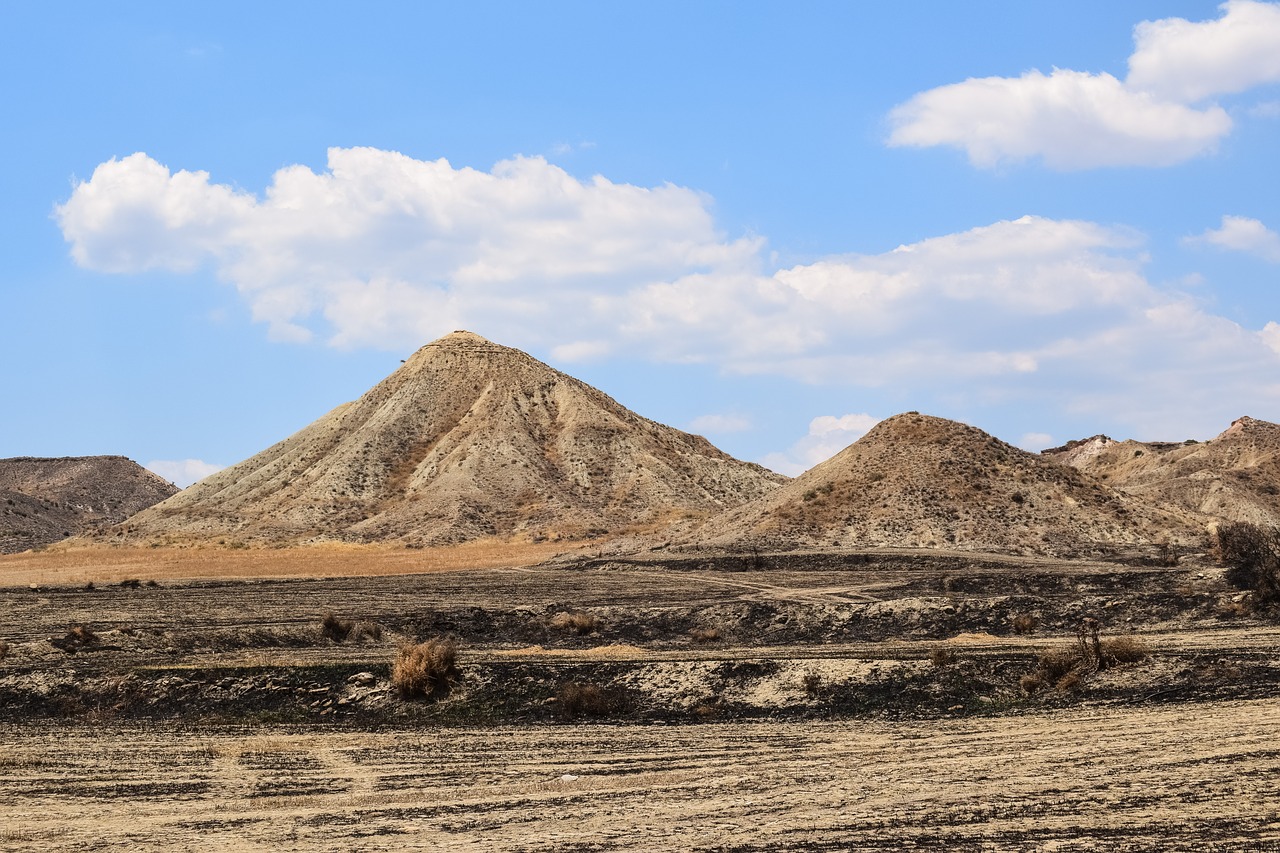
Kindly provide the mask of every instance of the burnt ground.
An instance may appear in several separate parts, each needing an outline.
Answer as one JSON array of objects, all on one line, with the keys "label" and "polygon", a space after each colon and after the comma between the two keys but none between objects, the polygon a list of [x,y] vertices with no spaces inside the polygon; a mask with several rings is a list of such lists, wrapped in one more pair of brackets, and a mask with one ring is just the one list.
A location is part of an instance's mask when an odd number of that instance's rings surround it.
[{"label": "burnt ground", "polygon": [[[589,560],[527,568],[376,577],[108,584],[0,589],[0,721],[0,797],[11,803],[6,841],[19,850],[78,845],[111,818],[151,817],[106,832],[100,849],[196,846],[200,838],[251,849],[295,841],[319,848],[475,849],[874,849],[877,844],[970,849],[1215,849],[1274,849],[1280,842],[1275,803],[1280,786],[1280,625],[1249,613],[1247,598],[1223,585],[1218,569],[1192,556],[1177,566],[875,553],[651,560]],[[390,678],[397,645],[438,636],[458,643],[458,676],[434,699],[402,699]],[[1079,624],[1097,618],[1105,661],[1074,658]],[[351,629],[343,640],[323,636],[326,613]]]}]

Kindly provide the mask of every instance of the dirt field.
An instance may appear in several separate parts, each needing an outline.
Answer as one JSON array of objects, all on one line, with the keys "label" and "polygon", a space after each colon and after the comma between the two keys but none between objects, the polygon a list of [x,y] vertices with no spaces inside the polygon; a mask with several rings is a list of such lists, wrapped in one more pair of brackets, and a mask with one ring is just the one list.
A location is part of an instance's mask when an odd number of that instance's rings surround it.
[{"label": "dirt field", "polygon": [[[307,554],[210,550],[198,556],[115,551],[112,560],[79,553],[59,569],[55,554],[0,563],[0,849],[362,849],[589,850],[624,849],[1280,850],[1280,624],[1254,616],[1203,560],[1172,567],[897,552],[612,560],[592,557],[493,568],[493,552],[412,575],[400,571],[421,555],[355,549],[318,562]],[[459,677],[443,698],[409,701],[397,694],[390,669],[398,644],[441,635],[457,641]],[[1103,642],[1124,641],[1131,653],[1047,675],[1045,663],[1079,649],[1076,629],[1087,615],[1100,619]],[[261,577],[173,577],[185,564],[215,570],[222,560],[242,575],[265,566]],[[324,635],[325,613],[352,626],[342,639]],[[385,577],[356,576],[357,566],[390,565]],[[326,564],[331,577],[290,577]],[[44,581],[14,582],[30,570],[46,572]]]},{"label": "dirt field", "polygon": [[8,850],[530,850],[899,850],[1263,850],[1280,848],[1280,699],[1152,709],[1081,708],[1049,714],[915,723],[868,722],[670,726],[591,726],[362,732],[296,729],[209,731],[129,726],[81,728],[9,727],[0,739],[0,796],[6,816],[0,839]]}]

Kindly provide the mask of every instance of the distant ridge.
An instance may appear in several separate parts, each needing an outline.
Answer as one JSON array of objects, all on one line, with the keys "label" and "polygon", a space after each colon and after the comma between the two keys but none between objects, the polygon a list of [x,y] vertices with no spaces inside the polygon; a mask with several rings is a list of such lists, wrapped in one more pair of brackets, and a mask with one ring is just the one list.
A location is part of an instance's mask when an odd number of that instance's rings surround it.
[{"label": "distant ridge", "polygon": [[1280,425],[1246,416],[1236,419],[1224,432],[1209,441],[1158,442],[1114,441],[1102,435],[1043,452],[1046,457],[1086,472],[1123,491],[1167,507],[1188,510],[1224,520],[1280,525]]},{"label": "distant ridge", "polygon": [[1075,556],[1162,542],[1197,543],[1203,539],[1203,526],[1193,514],[1152,508],[1139,498],[1115,491],[1089,475],[1009,445],[972,426],[912,412],[882,421],[857,442],[774,492],[716,518],[683,542],[692,545],[699,539],[718,545],[746,544],[815,547],[907,547]]},{"label": "distant ridge", "polygon": [[98,456],[50,458],[24,457],[0,459],[0,553],[16,553],[119,522],[177,492],[176,487],[123,456]]},{"label": "distant ridge", "polygon": [[571,539],[622,532],[638,526],[657,526],[674,517],[711,514],[769,493],[787,478],[724,454],[703,438],[652,422],[626,409],[604,393],[519,351],[460,330],[422,347],[396,371],[356,401],[342,405],[290,437],[244,461],[211,476],[113,530],[113,536],[126,541],[155,538],[281,543],[317,541],[401,541],[410,545],[444,544],[484,538]]}]

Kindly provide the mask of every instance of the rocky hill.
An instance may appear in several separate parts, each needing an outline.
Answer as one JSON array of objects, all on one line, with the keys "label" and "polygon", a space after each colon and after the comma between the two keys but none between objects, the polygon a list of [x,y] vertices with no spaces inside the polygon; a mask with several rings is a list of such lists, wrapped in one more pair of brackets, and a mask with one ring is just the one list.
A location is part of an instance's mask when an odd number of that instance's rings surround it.
[{"label": "rocky hill", "polygon": [[176,487],[123,456],[92,456],[88,457],[48,458],[23,457],[0,459],[0,553],[15,553],[118,522],[178,492]]},{"label": "rocky hill", "polygon": [[1044,451],[1046,457],[1091,474],[1115,488],[1165,506],[1188,510],[1227,520],[1280,525],[1280,425],[1243,416],[1217,437],[1205,442],[1158,442],[1116,441],[1101,435]]},{"label": "rocky hill", "polygon": [[283,543],[326,540],[401,541],[411,545],[442,544],[483,538],[572,539],[657,525],[676,517],[715,513],[769,493],[787,478],[725,454],[703,439],[640,417],[599,391],[522,353],[466,332],[455,332],[419,349],[403,366],[359,399],[339,407],[287,439],[136,516],[112,533],[123,540],[164,538]]},{"label": "rocky hill", "polygon": [[[886,419],[849,447],[774,492],[715,519],[705,526],[700,538],[712,544],[817,547],[899,547],[989,551],[1021,554],[1084,555],[1162,542],[1192,544],[1203,540],[1203,521],[1190,513],[1154,509],[1140,498],[1114,490],[1088,474],[1008,445],[976,428],[943,419],[910,413]],[[700,536],[691,534],[678,544],[694,544]]]}]

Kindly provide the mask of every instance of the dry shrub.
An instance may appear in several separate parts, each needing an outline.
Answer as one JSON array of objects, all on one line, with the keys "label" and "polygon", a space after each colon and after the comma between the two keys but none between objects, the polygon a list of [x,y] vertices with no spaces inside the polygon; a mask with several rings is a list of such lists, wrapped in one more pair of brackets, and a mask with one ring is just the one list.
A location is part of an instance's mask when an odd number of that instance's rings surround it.
[{"label": "dry shrub", "polygon": [[1245,522],[1220,524],[1216,532],[1216,549],[1219,560],[1227,569],[1224,576],[1236,588],[1253,592],[1256,602],[1261,608],[1280,607],[1280,528],[1263,526]]},{"label": "dry shrub", "polygon": [[596,617],[583,611],[562,611],[555,614],[549,620],[549,626],[556,630],[573,631],[581,635],[589,634],[599,628],[599,622]]},{"label": "dry shrub", "polygon": [[1024,635],[1034,632],[1038,625],[1038,621],[1035,616],[1028,614],[1017,614],[1012,621],[1012,627],[1015,634]]},{"label": "dry shrub", "polygon": [[10,648],[9,642],[0,639],[0,660],[4,660],[8,655]]},{"label": "dry shrub", "polygon": [[802,679],[802,687],[807,696],[814,698],[818,696],[821,691],[823,681],[821,675],[814,673],[806,673]]},{"label": "dry shrub", "polygon": [[453,640],[445,638],[434,638],[417,644],[405,643],[399,647],[391,674],[391,680],[403,699],[430,698],[446,694],[459,677],[459,671],[456,665],[457,646]]},{"label": "dry shrub", "polygon": [[1103,655],[1109,663],[1135,663],[1150,657],[1150,648],[1142,639],[1131,636],[1122,636],[1102,641],[1102,648]]},{"label": "dry shrub", "polygon": [[689,631],[689,635],[692,642],[697,643],[709,643],[721,640],[721,634],[718,628],[709,628],[695,627]]},{"label": "dry shrub", "polygon": [[65,638],[68,642],[73,642],[80,645],[88,645],[97,641],[98,637],[94,631],[83,625],[76,625],[71,628]]},{"label": "dry shrub", "polygon": [[958,653],[953,649],[942,646],[938,646],[931,650],[929,657],[930,662],[935,666],[939,667],[955,663],[958,659]]},{"label": "dry shrub", "polygon": [[322,618],[320,628],[321,636],[339,643],[346,640],[355,626],[353,622],[346,620],[341,620],[332,613],[326,613]]},{"label": "dry shrub", "polygon": [[384,634],[384,629],[379,623],[370,621],[359,621],[355,626],[352,632],[353,639],[367,639],[376,642],[382,641]]},{"label": "dry shrub", "polygon": [[1085,661],[1075,646],[1042,653],[1037,660],[1037,667],[1031,674],[1021,677],[1019,684],[1026,693],[1034,693],[1046,687],[1053,687],[1068,692],[1072,692],[1079,688],[1080,672],[1085,666]]},{"label": "dry shrub", "polygon": [[583,716],[592,717],[605,717],[620,713],[627,709],[628,701],[624,691],[617,689],[608,689],[595,684],[571,682],[562,685],[557,692],[557,706],[561,715],[568,720]]}]

